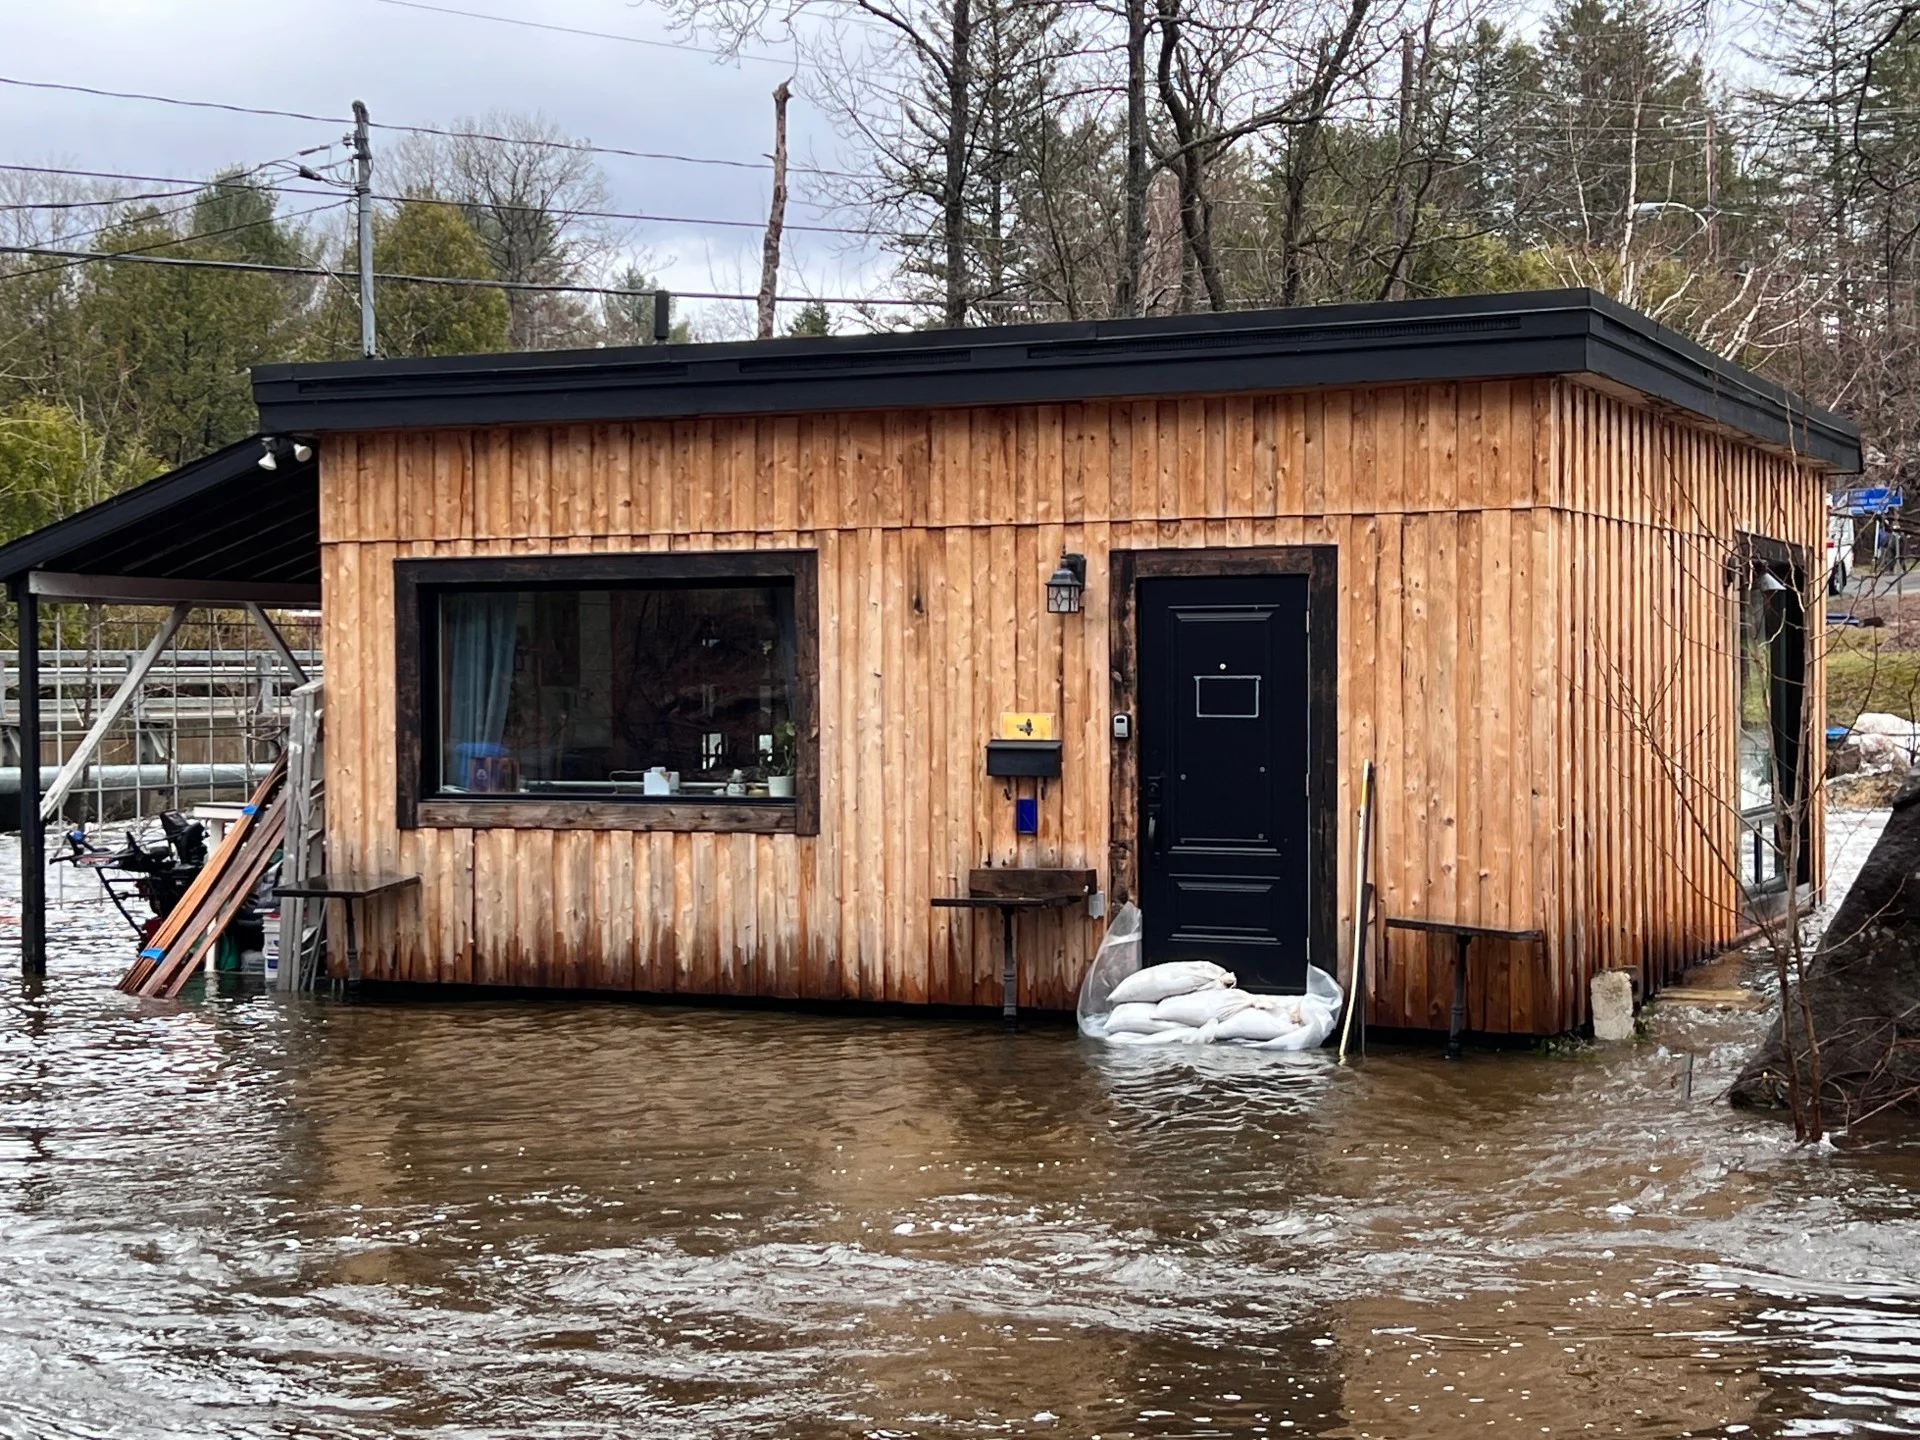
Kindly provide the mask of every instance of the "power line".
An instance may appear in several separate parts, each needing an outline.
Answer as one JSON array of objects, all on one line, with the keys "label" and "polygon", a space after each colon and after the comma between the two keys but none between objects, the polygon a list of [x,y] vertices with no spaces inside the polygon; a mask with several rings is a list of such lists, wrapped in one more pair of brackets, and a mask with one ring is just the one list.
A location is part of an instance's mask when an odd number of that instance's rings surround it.
[{"label": "power line", "polygon": [[[389,122],[375,122],[374,128],[390,132],[528,146],[569,152],[599,154],[655,161],[760,171],[771,170],[771,162],[763,160],[748,161],[599,145],[590,142],[507,135]],[[352,124],[348,119],[303,112],[188,99],[145,92],[127,92],[61,82],[34,81],[0,75],[0,84],[108,98],[335,125]],[[874,178],[824,168],[792,165],[790,171],[843,178]]]},{"label": "power line", "polygon": [[[62,259],[74,263],[127,261],[190,268],[336,279],[345,279],[341,272],[326,267],[208,259],[153,254],[143,250],[112,252],[6,245],[0,243],[0,253]],[[388,282],[536,292],[589,294],[627,298],[653,298],[657,290],[577,284],[517,281],[489,278],[424,275],[375,271],[374,279]],[[779,303],[815,303],[854,306],[869,305],[922,306],[926,301],[881,297],[840,297],[777,295]],[[722,301],[751,301],[757,298],[753,293],[671,291],[677,298]],[[184,236],[167,243],[182,243],[227,232],[209,232],[209,236]],[[1025,304],[1029,301],[977,301],[983,304]],[[0,278],[18,278],[43,271],[27,271]]]},{"label": "power line", "polygon": [[331,125],[351,123],[337,117],[221,102],[185,99],[143,92],[125,92],[69,83],[26,80],[14,77],[0,76],[0,84],[43,90],[83,94],[97,97],[131,100],[182,107],[274,118],[284,118]]},{"label": "power line", "polygon": [[[120,195],[80,200],[12,202],[0,204],[0,210],[9,212],[51,210],[65,211],[79,209],[107,207],[144,201],[179,197],[197,193],[202,186],[197,182],[188,188]],[[1,170],[27,167],[0,166]]]},{"label": "power line", "polygon": [[[62,259],[63,263],[0,275],[0,279],[15,280],[61,271],[94,260],[128,260],[208,267],[283,270],[287,273],[302,273],[299,267],[278,267],[246,262],[224,262],[165,256],[152,253],[170,246],[217,238],[341,207],[350,202],[335,200],[328,204],[284,215],[274,215],[215,230],[168,237],[150,244],[121,251],[88,251],[38,247],[0,245],[0,253],[31,255]],[[329,274],[323,270],[312,270],[313,274]]]},{"label": "power line", "polygon": [[650,39],[621,33],[601,31],[426,3],[422,0],[376,0],[397,7],[580,37],[607,40],[639,46],[680,52],[689,51],[724,59],[752,61],[780,66],[791,72],[797,68],[819,69],[816,64],[800,59],[707,47],[694,44]]},{"label": "power line", "polygon": [[[414,196],[376,192],[373,198],[386,203],[435,205],[464,209],[481,208],[543,214],[559,219],[602,219],[721,228],[764,230],[766,221],[588,209],[554,209],[533,205],[516,205],[509,202],[486,202],[482,204],[435,196]],[[195,191],[217,184],[216,180],[193,180],[189,178],[0,163],[0,170],[75,178],[103,179],[146,184],[180,184],[194,187]],[[840,226],[794,222],[786,225],[786,230],[859,237],[919,241],[931,238],[933,234],[854,226]],[[280,195],[309,196],[333,193],[326,190],[304,186],[260,183],[252,187]],[[88,203],[113,204],[114,199]],[[127,196],[129,202],[145,197]],[[35,204],[17,208],[40,208]],[[181,195],[189,191],[167,192]]]}]

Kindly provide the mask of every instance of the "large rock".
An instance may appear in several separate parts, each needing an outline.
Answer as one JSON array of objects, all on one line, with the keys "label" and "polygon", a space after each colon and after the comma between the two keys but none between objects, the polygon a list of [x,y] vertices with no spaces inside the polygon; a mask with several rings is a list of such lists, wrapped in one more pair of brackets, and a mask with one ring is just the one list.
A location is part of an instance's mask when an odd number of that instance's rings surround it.
[{"label": "large rock", "polygon": [[[1823,1112],[1831,1125],[1893,1102],[1920,1103],[1920,774],[1914,774],[1894,797],[1892,814],[1880,838],[1806,966],[1805,999],[1816,1037]],[[1765,1108],[1789,1105],[1789,1066],[1777,1022],[1729,1093],[1734,1104]],[[1798,993],[1787,996],[1793,1059],[1804,1095],[1812,1081]]]},{"label": "large rock", "polygon": [[1598,972],[1591,979],[1592,1022],[1595,1041],[1629,1041],[1635,1037],[1632,976],[1622,968]]}]

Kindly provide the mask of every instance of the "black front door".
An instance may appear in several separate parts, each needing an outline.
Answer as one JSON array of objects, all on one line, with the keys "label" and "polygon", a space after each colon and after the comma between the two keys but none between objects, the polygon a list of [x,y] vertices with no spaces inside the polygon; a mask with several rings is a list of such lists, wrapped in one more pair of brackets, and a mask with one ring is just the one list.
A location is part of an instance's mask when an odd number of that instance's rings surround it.
[{"label": "black front door", "polygon": [[1231,968],[1246,988],[1303,991],[1311,922],[1309,848],[1310,715],[1307,575],[1146,579],[1139,583],[1140,887],[1147,963],[1205,958]]}]

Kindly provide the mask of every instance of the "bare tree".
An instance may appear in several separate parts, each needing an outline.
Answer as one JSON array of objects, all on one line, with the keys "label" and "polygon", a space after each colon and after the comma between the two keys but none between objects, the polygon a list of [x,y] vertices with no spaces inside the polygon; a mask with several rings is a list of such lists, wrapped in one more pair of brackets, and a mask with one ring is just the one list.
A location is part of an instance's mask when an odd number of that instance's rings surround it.
[{"label": "bare tree", "polygon": [[[591,154],[543,116],[491,111],[484,116],[459,118],[449,128],[454,135],[412,135],[397,148],[388,170],[404,193],[459,201],[501,280],[568,285],[595,275],[612,258],[622,237],[597,213],[610,209],[605,181]],[[511,345],[524,350],[585,341],[591,334],[592,314],[579,299],[553,293],[509,291]]]}]

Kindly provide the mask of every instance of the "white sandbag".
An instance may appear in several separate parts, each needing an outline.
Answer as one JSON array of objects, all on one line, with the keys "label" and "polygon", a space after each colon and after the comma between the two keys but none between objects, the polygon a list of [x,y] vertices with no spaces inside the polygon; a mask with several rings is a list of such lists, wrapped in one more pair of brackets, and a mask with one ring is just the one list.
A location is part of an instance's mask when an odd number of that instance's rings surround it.
[{"label": "white sandbag", "polygon": [[1307,990],[1303,996],[1258,996],[1258,1003],[1210,1025],[1211,1039],[1240,1046],[1276,1050],[1299,1051],[1317,1048],[1333,1033],[1341,1012],[1343,993],[1335,978],[1326,972],[1310,965],[1307,971]]},{"label": "white sandbag", "polygon": [[1298,1005],[1284,1007],[1248,1007],[1239,1012],[1221,1019],[1215,1027],[1215,1038],[1221,1041],[1238,1040],[1259,1043],[1275,1041],[1303,1029],[1304,1024]]},{"label": "white sandbag", "polygon": [[1863,768],[1891,767],[1899,773],[1911,768],[1912,752],[1908,740],[1877,733],[1867,732],[1858,735],[1854,741],[1860,754]]},{"label": "white sandbag", "polygon": [[1917,728],[1913,721],[1884,712],[1864,712],[1857,716],[1850,727],[1855,734],[1876,734],[1894,738],[1905,744],[1912,744]]},{"label": "white sandbag", "polygon": [[1107,997],[1109,1003],[1157,1002],[1169,997],[1204,990],[1232,987],[1235,983],[1235,975],[1222,967],[1207,961],[1178,961],[1147,967],[1129,975],[1110,991]]},{"label": "white sandbag", "polygon": [[1183,1028],[1186,1022],[1162,1018],[1156,1012],[1157,1006],[1140,1002],[1118,1004],[1104,1019],[1104,1034],[1109,1037],[1119,1034],[1128,1033],[1150,1036],[1172,1029]]},{"label": "white sandbag", "polygon": [[1118,1032],[1101,1036],[1108,1044],[1124,1046],[1161,1046],[1206,1043],[1210,1038],[1210,1027],[1192,1027],[1177,1025],[1171,1025],[1157,1034],[1146,1035],[1135,1032]]},{"label": "white sandbag", "polygon": [[1223,1019],[1253,1004],[1257,998],[1236,988],[1211,988],[1168,997],[1157,1002],[1152,1008],[1152,1014],[1159,1020],[1197,1028],[1215,1020]]}]

